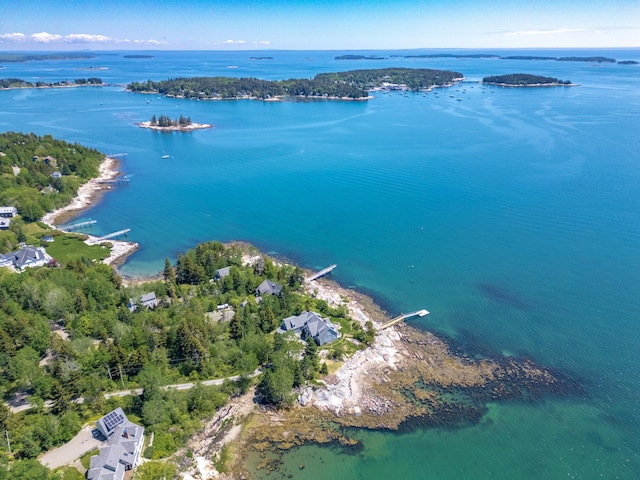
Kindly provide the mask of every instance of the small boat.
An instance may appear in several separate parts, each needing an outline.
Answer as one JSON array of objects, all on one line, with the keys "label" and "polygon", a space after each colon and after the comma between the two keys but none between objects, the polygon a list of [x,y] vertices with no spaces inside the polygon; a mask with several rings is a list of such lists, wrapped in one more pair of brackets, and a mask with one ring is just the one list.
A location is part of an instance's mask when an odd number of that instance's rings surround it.
[{"label": "small boat", "polygon": [[165,153],[160,157],[163,159],[171,158],[170,157],[170,155]]}]

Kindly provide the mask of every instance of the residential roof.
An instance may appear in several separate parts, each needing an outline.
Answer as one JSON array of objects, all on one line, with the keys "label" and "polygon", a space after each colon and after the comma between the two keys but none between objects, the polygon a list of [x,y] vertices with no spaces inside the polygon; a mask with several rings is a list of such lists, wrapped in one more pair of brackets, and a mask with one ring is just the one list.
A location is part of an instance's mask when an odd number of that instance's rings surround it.
[{"label": "residential roof", "polygon": [[0,229],[8,229],[10,225],[11,221],[11,219],[9,218],[4,218],[0,217]]},{"label": "residential roof", "polygon": [[282,287],[278,284],[270,280],[265,280],[257,287],[256,292],[257,295],[279,295],[281,291]]},{"label": "residential roof", "polygon": [[[140,297],[140,305],[147,308],[155,308],[158,304],[158,300],[157,300],[155,292],[150,292],[145,294]],[[135,298],[130,298],[127,306],[132,313],[137,309],[138,305]]]},{"label": "residential roof", "polygon": [[17,214],[17,208],[14,206],[0,206],[0,215],[7,216],[5,215],[14,216]]},{"label": "residential roof", "polygon": [[87,480],[121,480],[126,470],[130,470],[138,465],[144,437],[144,428],[129,421],[121,408],[119,407],[98,420],[97,427],[101,434],[107,438],[107,445],[101,448],[99,454],[91,457],[90,462],[90,467],[87,473]]},{"label": "residential roof", "polygon": [[336,340],[340,335],[334,324],[327,318],[322,318],[318,313],[303,311],[299,316],[291,316],[284,319],[278,331],[281,333],[288,331],[293,331],[297,334],[307,337],[311,337],[320,345]]},{"label": "residential roof", "polygon": [[18,269],[45,265],[47,263],[52,260],[52,257],[48,255],[43,247],[26,246],[15,252],[12,252],[3,256],[5,265],[8,260]]},{"label": "residential roof", "polygon": [[217,269],[215,273],[215,278],[218,279],[224,278],[230,274],[230,266],[225,267],[220,269]]}]

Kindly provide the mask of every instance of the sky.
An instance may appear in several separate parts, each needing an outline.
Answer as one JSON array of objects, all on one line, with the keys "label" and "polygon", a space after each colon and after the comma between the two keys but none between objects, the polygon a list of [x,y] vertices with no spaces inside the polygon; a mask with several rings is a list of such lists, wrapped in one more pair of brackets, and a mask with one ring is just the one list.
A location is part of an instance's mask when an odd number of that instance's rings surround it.
[{"label": "sky", "polygon": [[607,48],[640,46],[640,0],[272,0],[0,0],[0,51],[139,50],[372,50],[432,48]]}]

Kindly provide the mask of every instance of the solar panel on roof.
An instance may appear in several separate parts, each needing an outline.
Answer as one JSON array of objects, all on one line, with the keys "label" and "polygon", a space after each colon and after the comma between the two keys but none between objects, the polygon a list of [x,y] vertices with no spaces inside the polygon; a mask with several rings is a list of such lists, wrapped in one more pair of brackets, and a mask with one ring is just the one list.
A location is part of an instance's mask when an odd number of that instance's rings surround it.
[{"label": "solar panel on roof", "polygon": [[124,421],[124,416],[116,411],[109,412],[104,418],[104,423],[108,430],[111,431],[118,425]]}]

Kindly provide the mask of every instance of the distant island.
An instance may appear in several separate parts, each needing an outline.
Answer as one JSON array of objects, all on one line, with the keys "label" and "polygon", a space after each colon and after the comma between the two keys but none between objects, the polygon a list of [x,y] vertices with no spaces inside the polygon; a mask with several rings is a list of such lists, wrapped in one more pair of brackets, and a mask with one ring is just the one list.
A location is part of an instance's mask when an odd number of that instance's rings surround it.
[{"label": "distant island", "polygon": [[9,63],[36,61],[47,60],[92,59],[96,58],[94,54],[80,53],[68,53],[46,54],[33,54],[11,53],[0,53],[0,62]]},{"label": "distant island", "polygon": [[623,65],[636,65],[640,63],[640,62],[631,60],[627,60],[623,61],[618,61],[618,64]]},{"label": "distant island", "polygon": [[353,55],[347,54],[349,55],[343,55],[337,56],[336,55],[335,60],[385,60],[385,58],[383,57],[377,56],[375,55],[371,56],[357,55]]},{"label": "distant island", "polygon": [[262,80],[254,78],[205,77],[179,78],[160,81],[134,82],[126,86],[130,92],[162,94],[169,97],[210,100],[237,99],[281,100],[287,98],[310,99],[363,100],[369,99],[369,91],[379,89],[409,90],[414,91],[428,90],[435,87],[449,86],[465,78],[461,73],[445,70],[398,68],[359,70],[335,73],[321,73],[310,79],[294,79],[275,81]]},{"label": "distant island", "polygon": [[38,81],[34,83],[15,78],[8,78],[0,79],[0,89],[31,88],[56,88],[82,86],[101,86],[105,85],[101,78],[93,77],[88,78],[82,78],[74,79],[73,81],[67,80],[56,82],[46,82]]},{"label": "distant island", "polygon": [[273,60],[274,57],[269,56],[255,57],[254,58],[253,56],[248,59],[253,60]]},{"label": "distant island", "polygon": [[[406,55],[394,54],[388,58],[413,58],[420,59],[443,58],[468,59],[492,59],[515,60],[538,60],[561,61],[587,62],[600,63],[616,63],[616,59],[606,57],[598,56],[580,57],[576,56],[564,57],[542,56],[512,55],[514,56],[502,56],[494,54],[467,54],[445,53],[438,53],[434,54],[426,54]],[[375,56],[367,56],[355,54],[348,54],[335,57],[336,60],[383,60],[387,58]],[[633,61],[617,62],[624,64],[632,64]]]},{"label": "distant island", "polygon": [[154,58],[154,55],[148,55],[134,54],[130,54],[128,55],[123,55],[123,58],[132,59],[147,59]]},{"label": "distant island", "polygon": [[568,86],[572,85],[570,80],[563,81],[553,77],[548,77],[529,74],[515,73],[517,74],[510,74],[484,77],[482,83],[504,86],[515,87],[537,87],[560,86]]},{"label": "distant island", "polygon": [[181,115],[178,119],[172,119],[165,115],[161,115],[157,118],[154,114],[149,122],[142,122],[137,125],[144,128],[161,131],[183,131],[183,132],[195,130],[211,128],[213,125],[207,124],[193,123],[190,117],[185,117]]}]

